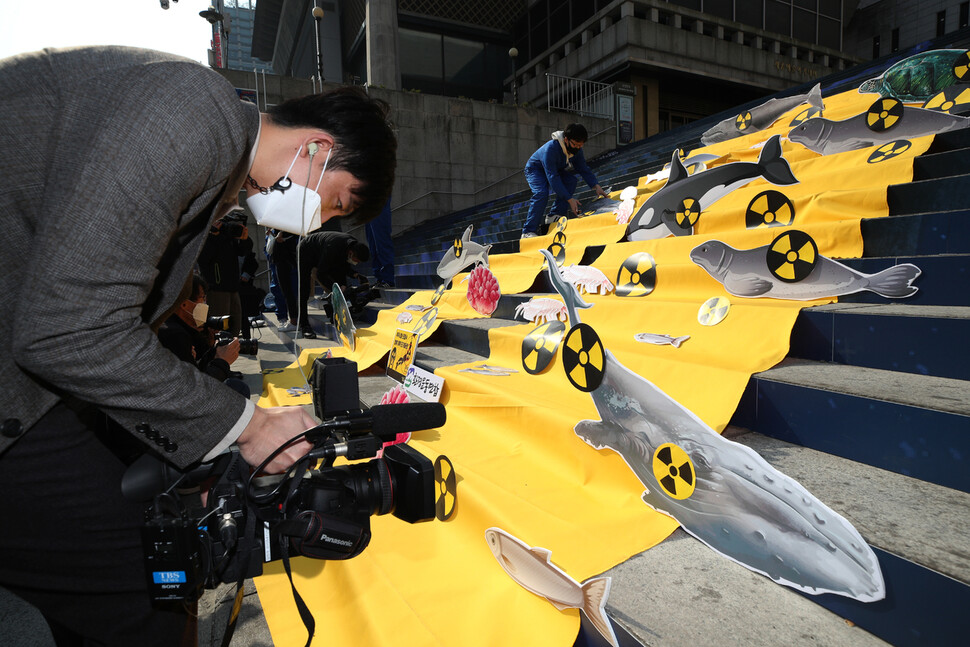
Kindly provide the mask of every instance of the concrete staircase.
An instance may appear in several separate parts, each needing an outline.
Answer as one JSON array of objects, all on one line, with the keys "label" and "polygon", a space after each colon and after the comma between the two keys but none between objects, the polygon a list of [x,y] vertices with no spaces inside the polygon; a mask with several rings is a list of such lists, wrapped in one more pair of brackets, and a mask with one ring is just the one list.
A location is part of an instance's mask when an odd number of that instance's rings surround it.
[{"label": "concrete staircase", "polygon": [[[890,217],[863,221],[864,255],[845,264],[869,274],[904,261],[920,266],[919,294],[898,304],[867,292],[843,298],[839,303],[802,310],[793,330],[789,355],[780,365],[753,376],[725,435],[756,450],[772,464],[794,478],[854,525],[877,552],[887,584],[887,599],[866,605],[835,595],[806,596],[775,583],[717,555],[679,529],[664,542],[607,572],[614,579],[608,609],[623,644],[667,645],[964,645],[970,632],[970,396],[970,129],[941,135],[915,165],[913,182],[888,188]],[[415,289],[434,289],[440,282],[435,273],[437,262],[470,222],[475,242],[493,244],[492,254],[516,251],[529,196],[525,191],[421,224],[395,238],[397,288],[384,290],[376,309],[402,303]],[[488,329],[512,324],[515,305],[552,291],[543,274],[526,294],[504,295],[491,319],[444,322],[430,339],[419,347],[415,362],[427,370],[488,356]],[[602,182],[619,189],[666,164],[674,148],[694,149],[703,130],[728,115],[723,114],[592,159],[589,163]],[[370,407],[393,384],[379,365],[361,375],[361,399]],[[864,73],[850,70],[822,82],[826,94],[880,73],[871,63]],[[326,340],[295,340],[281,334],[280,347],[332,344]],[[601,645],[595,631],[583,631],[576,645]],[[310,311],[316,330],[326,333],[330,326],[321,312]],[[591,247],[582,263],[591,262],[602,250]],[[594,196],[586,189],[576,196],[585,202]],[[291,361],[285,352],[272,362]]]}]

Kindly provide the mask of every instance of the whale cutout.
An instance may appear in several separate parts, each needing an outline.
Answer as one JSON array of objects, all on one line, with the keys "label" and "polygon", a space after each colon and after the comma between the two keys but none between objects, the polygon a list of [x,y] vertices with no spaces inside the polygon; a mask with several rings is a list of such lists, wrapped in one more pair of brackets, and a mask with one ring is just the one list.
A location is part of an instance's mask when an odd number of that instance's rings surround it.
[{"label": "whale cutout", "polygon": [[[642,500],[653,509],[678,521],[685,530],[722,556],[777,582],[810,594],[833,593],[866,602],[883,599],[887,591],[877,557],[855,528],[794,480],[774,468],[752,449],[722,437],[696,416],[648,380],[624,367],[606,348],[603,381],[590,394],[601,419],[579,421],[573,431],[595,449],[609,448],[619,454],[644,486]],[[549,261],[549,278],[569,310],[570,327],[579,324],[577,308],[588,307],[573,286],[564,281],[547,251],[541,250]],[[678,481],[691,487],[687,497],[671,492],[671,482]],[[668,467],[675,473],[658,474],[657,466]]]},{"label": "whale cutout", "polygon": [[690,235],[694,228],[677,222],[677,213],[683,211],[685,203],[693,204],[701,212],[726,195],[756,179],[762,178],[776,185],[789,185],[798,183],[783,155],[779,135],[775,135],[765,143],[757,162],[736,162],[723,165],[689,175],[675,150],[672,156],[670,174],[667,182],[643,203],[627,226],[626,239],[632,241],[656,239],[674,235]]},{"label": "whale cutout", "polygon": [[820,84],[816,84],[808,93],[787,97],[773,98],[739,115],[728,118],[720,122],[703,133],[700,140],[703,145],[709,145],[737,137],[761,131],[769,127],[782,115],[800,105],[807,103],[815,110],[820,113],[825,108],[821,93]]}]

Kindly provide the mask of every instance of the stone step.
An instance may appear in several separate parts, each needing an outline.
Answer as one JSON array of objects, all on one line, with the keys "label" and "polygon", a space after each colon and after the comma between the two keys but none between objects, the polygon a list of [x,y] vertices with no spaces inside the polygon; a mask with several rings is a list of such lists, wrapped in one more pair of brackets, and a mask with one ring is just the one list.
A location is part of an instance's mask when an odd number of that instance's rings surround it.
[{"label": "stone step", "polygon": [[776,367],[752,376],[732,420],[733,424],[776,438],[963,491],[970,491],[970,381],[797,359],[786,359]]},{"label": "stone step", "polygon": [[939,254],[970,254],[970,208],[957,211],[932,213],[869,219],[862,220],[861,229],[864,242],[864,257],[897,256],[895,255],[920,256]]},{"label": "stone step", "polygon": [[935,153],[925,153],[914,160],[913,173],[913,180],[918,181],[948,177],[959,175],[965,175],[970,167],[970,149],[963,148]]},{"label": "stone step", "polygon": [[855,259],[844,259],[840,262],[853,269],[868,274],[874,274],[898,264],[911,263],[917,266],[922,272],[913,284],[919,290],[913,296],[900,299],[889,299],[870,291],[863,291],[848,295],[839,298],[840,302],[882,304],[897,302],[913,305],[944,306],[970,306],[970,291],[966,288],[970,280],[970,254],[940,254],[927,256],[889,256]]},{"label": "stone step", "polygon": [[970,180],[964,175],[925,180],[915,181],[909,183],[889,186],[887,192],[890,215],[905,215],[960,210],[970,203]]},{"label": "stone step", "polygon": [[792,330],[790,357],[966,380],[970,380],[970,345],[961,340],[970,339],[970,307],[919,306],[904,304],[875,305],[837,303],[802,310]]},{"label": "stone step", "polygon": [[634,557],[606,573],[614,579],[607,611],[644,643],[652,646],[725,644],[725,631],[730,633],[729,644],[761,645],[961,645],[968,623],[965,612],[970,596],[970,541],[963,529],[970,509],[970,494],[957,491],[730,426],[724,434],[758,452],[773,466],[800,482],[813,494],[852,523],[877,552],[890,596],[884,601],[863,604],[837,595],[805,596],[726,560],[680,529],[663,543]]}]

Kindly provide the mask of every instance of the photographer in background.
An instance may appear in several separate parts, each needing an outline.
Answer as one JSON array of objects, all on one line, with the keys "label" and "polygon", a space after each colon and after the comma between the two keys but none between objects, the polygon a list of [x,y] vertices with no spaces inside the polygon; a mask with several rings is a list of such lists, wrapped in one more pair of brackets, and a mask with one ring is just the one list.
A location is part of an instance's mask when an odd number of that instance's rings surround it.
[{"label": "photographer in background", "polygon": [[213,223],[200,253],[198,261],[199,269],[209,288],[209,306],[212,314],[216,316],[229,316],[228,333],[234,337],[239,336],[242,325],[242,311],[239,291],[241,274],[239,258],[240,254],[240,242],[248,239],[247,216],[241,208],[236,208]]},{"label": "photographer in background", "polygon": [[[285,445],[264,470],[281,474],[312,448],[306,440],[286,443],[317,423],[302,407],[261,407],[165,350],[150,326],[175,306],[213,223],[228,212],[248,179],[248,204],[255,214],[255,195],[285,197],[262,202],[263,219],[271,214],[297,232],[306,203],[320,220],[351,215],[364,223],[380,211],[394,180],[396,140],[387,122],[387,105],[352,87],[288,100],[261,114],[255,105],[240,100],[231,84],[210,68],[167,53],[124,47],[47,49],[0,60],[0,173],[6,182],[0,196],[5,238],[0,251],[0,290],[13,306],[0,321],[0,372],[5,394],[0,424],[0,584],[41,610],[59,644],[171,646],[196,643],[196,632],[186,608],[154,609],[150,602],[141,534],[145,521],[145,504],[124,499],[119,485],[127,465],[117,450],[123,439],[181,469],[214,458],[234,443],[245,463],[256,467]],[[0,617],[0,636],[8,635],[5,627],[19,618]],[[110,417],[121,431],[105,430],[104,417]]]},{"label": "photographer in background", "polygon": [[[300,241],[299,250],[300,273],[299,316],[301,324],[301,335],[312,340],[316,335],[309,323],[307,306],[309,298],[313,292],[314,278],[329,292],[335,283],[346,289],[349,277],[359,281],[351,293],[345,289],[345,297],[349,307],[353,310],[358,309],[356,304],[361,301],[365,304],[369,299],[371,290],[365,277],[357,272],[354,266],[369,259],[369,251],[366,245],[360,243],[350,234],[332,231],[319,231],[310,234]],[[328,317],[333,321],[331,307],[329,303],[324,307]]]},{"label": "photographer in background", "polygon": [[158,330],[158,337],[163,346],[171,351],[180,359],[194,364],[200,370],[218,380],[227,384],[248,398],[251,394],[249,387],[231,370],[230,365],[238,358],[240,351],[240,341],[236,337],[219,344],[211,328],[207,327],[208,311],[206,288],[205,282],[199,274],[193,273],[187,297],[176,307],[175,311]]}]

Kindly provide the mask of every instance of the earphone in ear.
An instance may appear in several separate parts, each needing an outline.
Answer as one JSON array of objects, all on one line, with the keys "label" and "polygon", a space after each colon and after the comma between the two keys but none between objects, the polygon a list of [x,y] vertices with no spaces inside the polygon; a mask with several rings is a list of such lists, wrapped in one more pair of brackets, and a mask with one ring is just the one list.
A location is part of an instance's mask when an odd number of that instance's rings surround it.
[{"label": "earphone in ear", "polygon": [[307,148],[310,157],[314,156],[317,153],[318,149],[318,145],[315,143],[310,143]]}]

